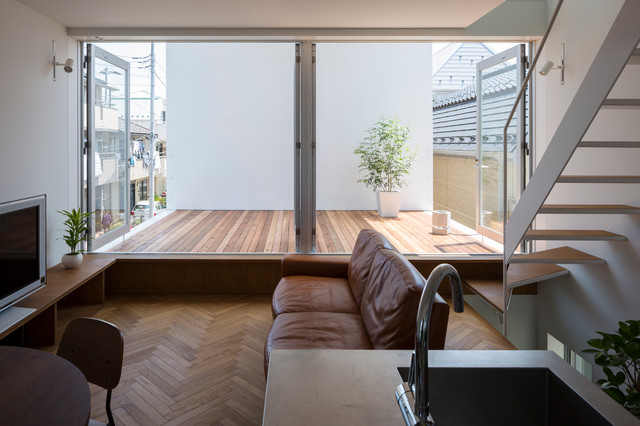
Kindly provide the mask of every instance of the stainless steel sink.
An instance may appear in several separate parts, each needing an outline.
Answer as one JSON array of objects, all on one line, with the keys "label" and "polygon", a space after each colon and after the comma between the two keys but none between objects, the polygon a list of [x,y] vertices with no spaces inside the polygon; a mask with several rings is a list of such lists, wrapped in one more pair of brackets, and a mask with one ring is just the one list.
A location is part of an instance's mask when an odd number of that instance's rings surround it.
[{"label": "stainless steel sink", "polygon": [[[504,368],[482,367],[429,367],[429,408],[437,426],[456,425],[551,425],[585,425],[596,426],[613,424],[607,420],[577,392],[556,375],[551,369],[542,367],[510,367]],[[407,381],[409,368],[399,367],[398,371],[403,381]],[[609,398],[603,393],[603,398]]]}]

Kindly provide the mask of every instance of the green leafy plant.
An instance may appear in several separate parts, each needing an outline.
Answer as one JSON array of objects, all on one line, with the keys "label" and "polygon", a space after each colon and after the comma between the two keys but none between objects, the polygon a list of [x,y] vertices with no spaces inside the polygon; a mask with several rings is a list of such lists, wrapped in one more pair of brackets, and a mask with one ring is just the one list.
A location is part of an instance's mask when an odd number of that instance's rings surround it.
[{"label": "green leafy plant", "polygon": [[596,382],[609,396],[622,405],[635,416],[640,418],[640,320],[619,321],[619,328],[615,334],[596,332],[603,338],[587,340],[587,344],[593,348],[584,350],[585,353],[593,353],[595,363],[603,368],[606,379],[601,379]]},{"label": "green leafy plant", "polygon": [[400,188],[406,183],[404,178],[409,172],[412,162],[417,156],[417,149],[408,146],[411,131],[409,127],[402,126],[398,119],[387,119],[382,117],[374,126],[367,130],[367,135],[354,151],[360,158],[359,171],[365,172],[365,176],[357,181],[374,190],[393,191],[395,187]]},{"label": "green leafy plant", "polygon": [[71,251],[67,254],[76,254],[86,251],[78,248],[78,245],[82,242],[87,240],[89,237],[87,233],[87,220],[94,212],[84,213],[79,210],[73,209],[71,211],[63,210],[57,212],[67,217],[63,223],[65,226],[63,239]]}]

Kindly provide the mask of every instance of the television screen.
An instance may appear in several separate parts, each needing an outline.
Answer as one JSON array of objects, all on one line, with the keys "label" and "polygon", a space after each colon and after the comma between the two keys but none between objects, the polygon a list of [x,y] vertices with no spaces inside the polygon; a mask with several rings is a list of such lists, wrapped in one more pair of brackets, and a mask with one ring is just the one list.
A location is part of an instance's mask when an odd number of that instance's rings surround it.
[{"label": "television screen", "polygon": [[44,284],[46,271],[44,256],[46,252],[44,245],[45,238],[44,222],[45,211],[44,196],[0,204],[0,310],[14,303],[32,291]]}]

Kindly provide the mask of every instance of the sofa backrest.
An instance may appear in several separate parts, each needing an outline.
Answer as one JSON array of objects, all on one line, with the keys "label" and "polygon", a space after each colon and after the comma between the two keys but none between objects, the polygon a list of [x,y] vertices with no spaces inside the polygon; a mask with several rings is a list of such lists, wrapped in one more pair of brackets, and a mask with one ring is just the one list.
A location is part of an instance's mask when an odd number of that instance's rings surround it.
[{"label": "sofa backrest", "polygon": [[[419,303],[426,280],[408,260],[398,252],[384,249],[379,249],[374,257],[369,279],[369,283],[363,294],[360,307],[362,319],[370,338],[372,344],[375,349],[412,349],[415,345],[416,320]],[[449,311],[449,305],[437,294],[433,307],[429,331],[429,348],[434,349],[444,349]]]},{"label": "sofa backrest", "polygon": [[350,284],[353,295],[356,301],[357,305],[361,304],[362,295],[369,282],[369,274],[376,252],[380,249],[384,249],[395,250],[395,248],[383,234],[371,229],[362,229],[359,234],[355,243],[348,267],[348,280]]}]

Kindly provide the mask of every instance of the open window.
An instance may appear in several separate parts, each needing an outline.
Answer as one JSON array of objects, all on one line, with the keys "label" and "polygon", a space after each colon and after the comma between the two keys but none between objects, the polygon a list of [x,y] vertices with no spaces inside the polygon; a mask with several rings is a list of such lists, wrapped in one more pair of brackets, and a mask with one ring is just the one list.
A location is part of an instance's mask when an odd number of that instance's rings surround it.
[{"label": "open window", "polygon": [[[505,157],[504,127],[524,79],[525,67],[525,45],[521,44],[477,63],[476,91],[477,95],[477,152],[476,161],[478,177],[477,182],[476,228],[479,233],[499,242],[503,241],[503,224],[513,210],[524,187],[526,145],[525,140],[525,96],[521,100],[507,131],[506,155]],[[506,195],[504,189],[504,170],[506,166],[508,176],[506,190]],[[507,212],[504,211],[504,196],[506,196]]]},{"label": "open window", "polygon": [[95,249],[128,232],[129,228],[129,151],[128,147],[129,135],[129,63],[114,55],[94,45],[87,45],[86,94],[85,114],[86,118],[86,143],[85,147],[86,161],[86,179],[85,196],[88,211],[94,212],[94,220],[89,220],[88,227],[90,238],[88,242],[89,251]]}]

